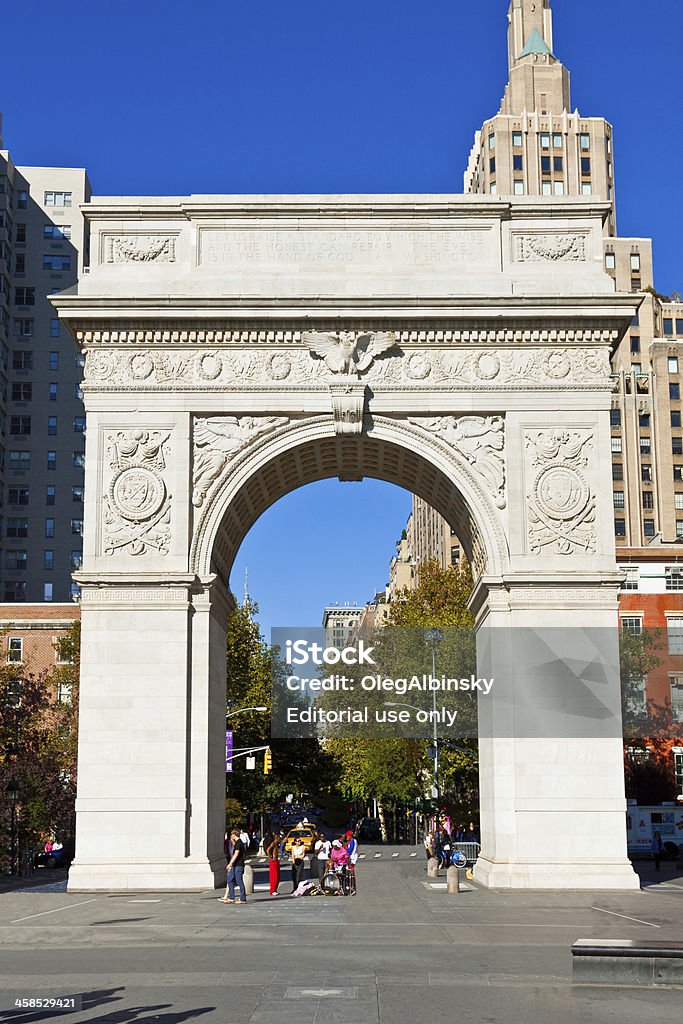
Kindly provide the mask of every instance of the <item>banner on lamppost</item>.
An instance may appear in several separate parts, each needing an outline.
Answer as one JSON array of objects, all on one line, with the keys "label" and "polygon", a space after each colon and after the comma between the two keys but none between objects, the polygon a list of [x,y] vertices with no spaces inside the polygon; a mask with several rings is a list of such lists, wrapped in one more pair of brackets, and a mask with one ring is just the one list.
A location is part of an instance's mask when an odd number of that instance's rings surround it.
[{"label": "banner on lamppost", "polygon": [[233,731],[229,730],[226,730],[225,739],[225,767],[226,773],[233,771],[232,761],[233,751]]}]

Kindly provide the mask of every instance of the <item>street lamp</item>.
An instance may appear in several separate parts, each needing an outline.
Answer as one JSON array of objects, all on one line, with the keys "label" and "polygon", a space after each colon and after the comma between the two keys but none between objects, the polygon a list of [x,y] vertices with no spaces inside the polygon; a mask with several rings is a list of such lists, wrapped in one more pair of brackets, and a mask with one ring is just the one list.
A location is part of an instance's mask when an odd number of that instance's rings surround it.
[{"label": "street lamp", "polygon": [[[434,745],[434,769],[437,809],[437,828],[439,821],[440,797],[439,774],[439,760],[436,693],[436,689],[432,688],[433,706],[433,721],[434,731],[433,735]],[[444,633],[439,629],[434,628],[426,631],[425,636],[426,643],[431,647],[432,663],[432,678],[436,677],[436,646],[444,640]]]},{"label": "street lamp", "polygon": [[6,794],[11,807],[11,876],[17,875],[17,840],[16,817],[16,807],[19,791],[19,787],[16,781],[12,778],[8,783],[6,789]]}]

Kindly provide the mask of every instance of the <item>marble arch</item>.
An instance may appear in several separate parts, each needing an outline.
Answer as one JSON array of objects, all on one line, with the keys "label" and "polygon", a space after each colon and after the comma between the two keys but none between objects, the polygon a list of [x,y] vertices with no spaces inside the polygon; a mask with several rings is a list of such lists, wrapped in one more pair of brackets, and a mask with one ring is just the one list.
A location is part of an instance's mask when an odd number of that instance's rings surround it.
[{"label": "marble arch", "polygon": [[[589,200],[445,196],[195,196],[181,199],[97,198],[85,210],[91,233],[91,265],[76,291],[52,299],[85,357],[84,395],[87,415],[84,559],[79,575],[83,623],[76,859],[69,874],[71,890],[204,889],[223,879],[224,626],[231,561],[250,524],[278,497],[316,478],[376,476],[414,489],[455,525],[475,568],[481,663],[521,674],[513,655],[515,630],[541,626],[567,628],[566,649],[553,652],[559,658],[576,656],[570,633],[604,626],[616,661],[617,570],[613,540],[609,409],[611,405],[610,353],[629,327],[639,297],[617,294],[602,265],[602,231],[610,206]],[[638,881],[626,858],[621,744],[617,736],[529,738],[515,733],[513,714],[504,736],[489,732],[480,742],[482,851],[476,870],[479,880],[494,887],[636,888]],[[618,703],[618,679],[608,673],[602,692],[606,702]],[[560,703],[573,714],[576,696],[571,679]],[[489,626],[509,640],[492,652]]]}]

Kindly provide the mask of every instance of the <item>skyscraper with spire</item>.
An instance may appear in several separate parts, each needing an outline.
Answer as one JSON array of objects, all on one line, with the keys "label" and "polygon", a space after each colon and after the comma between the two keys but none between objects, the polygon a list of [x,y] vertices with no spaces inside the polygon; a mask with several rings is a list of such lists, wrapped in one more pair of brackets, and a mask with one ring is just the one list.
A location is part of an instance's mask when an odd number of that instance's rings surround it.
[{"label": "skyscraper with spire", "polygon": [[570,74],[555,54],[550,0],[511,0],[508,15],[508,58],[509,78],[499,110],[476,134],[464,180],[464,192],[477,194],[562,196],[569,195],[594,196],[611,204],[611,210],[605,221],[605,234],[616,234],[612,126],[603,118],[581,116],[577,110],[571,111]]}]

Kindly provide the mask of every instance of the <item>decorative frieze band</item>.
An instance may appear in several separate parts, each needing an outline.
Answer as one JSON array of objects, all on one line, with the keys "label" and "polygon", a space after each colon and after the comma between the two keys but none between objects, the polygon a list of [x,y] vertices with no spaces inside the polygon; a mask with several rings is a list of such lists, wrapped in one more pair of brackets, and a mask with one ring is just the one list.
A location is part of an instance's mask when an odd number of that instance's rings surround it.
[{"label": "decorative frieze band", "polygon": [[[620,330],[598,324],[587,324],[581,328],[543,325],[541,321],[521,326],[489,326],[474,322],[454,328],[410,329],[399,329],[392,331],[398,345],[524,344],[581,344],[608,345],[619,340]],[[239,346],[250,345],[305,346],[304,336],[308,330],[284,329],[261,327],[198,329],[189,326],[184,328],[162,328],[109,329],[76,331],[76,339],[80,345],[232,345]],[[361,332],[382,330],[377,326],[357,325],[356,330]],[[338,326],[329,325],[329,331],[338,330]],[[321,325],[319,330],[327,330],[327,325]]]},{"label": "decorative frieze band", "polygon": [[[611,390],[609,355],[607,348],[583,348],[509,349],[494,351],[483,349],[394,349],[380,359],[376,359],[362,371],[363,380],[378,387],[397,388],[460,388],[488,390],[498,388],[604,388]],[[139,390],[179,388],[218,389],[320,387],[339,377],[323,359],[303,349],[255,350],[210,349],[187,353],[174,350],[143,347],[129,354],[104,349],[87,352],[84,380],[87,389],[119,390],[123,388]]]}]

